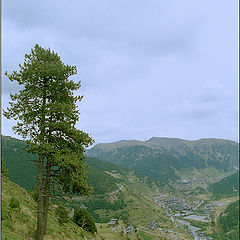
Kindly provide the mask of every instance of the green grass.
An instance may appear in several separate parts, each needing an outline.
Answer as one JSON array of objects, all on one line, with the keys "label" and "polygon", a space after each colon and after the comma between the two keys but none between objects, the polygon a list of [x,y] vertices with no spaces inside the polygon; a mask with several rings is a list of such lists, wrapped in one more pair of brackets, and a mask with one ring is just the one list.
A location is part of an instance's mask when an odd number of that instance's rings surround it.
[{"label": "green grass", "polygon": [[140,231],[139,234],[143,239],[144,240],[152,240],[152,237],[150,236],[145,235],[145,233]]},{"label": "green grass", "polygon": [[[2,177],[2,190],[1,194],[2,200],[2,232],[1,239],[14,240],[18,240],[33,239],[33,235],[36,227],[36,214],[37,204],[23,188],[21,188],[16,184],[12,182],[6,177]],[[57,218],[55,214],[55,207],[51,205],[48,217],[47,230],[44,240],[67,239],[78,240],[84,239],[85,236],[88,239],[92,239],[94,235],[83,230],[71,221],[63,225],[60,225]],[[9,206],[12,198],[16,199],[19,202],[20,206],[19,208]]]},{"label": "green grass", "polygon": [[183,220],[188,222],[193,226],[201,228],[202,231],[205,231],[209,224],[210,223],[204,222],[203,222],[195,220],[187,219],[183,218]]}]

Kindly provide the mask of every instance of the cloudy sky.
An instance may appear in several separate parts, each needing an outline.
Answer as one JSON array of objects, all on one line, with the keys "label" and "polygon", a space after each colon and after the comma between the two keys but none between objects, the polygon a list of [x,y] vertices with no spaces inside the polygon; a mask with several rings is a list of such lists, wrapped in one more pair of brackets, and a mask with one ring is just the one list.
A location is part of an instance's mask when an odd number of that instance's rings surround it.
[{"label": "cloudy sky", "polygon": [[[96,143],[116,141],[124,139],[133,139],[146,140],[153,136],[166,137],[177,137],[190,140],[208,137],[223,138],[238,141],[238,0],[212,0],[150,0],[146,1],[132,0],[115,1],[111,0],[80,0],[60,1],[2,0],[2,72],[18,70],[18,64],[23,62],[25,53],[29,53],[31,48],[37,43],[43,47],[49,47],[60,55],[65,64],[76,65],[78,69],[78,75],[74,78],[82,81],[82,87],[79,93],[85,96],[79,106],[81,114],[77,127],[89,133],[94,138]],[[9,100],[9,94],[19,90],[18,86],[3,76],[2,85],[2,109],[7,108]],[[11,129],[15,122],[2,117],[2,134],[18,137]]]}]

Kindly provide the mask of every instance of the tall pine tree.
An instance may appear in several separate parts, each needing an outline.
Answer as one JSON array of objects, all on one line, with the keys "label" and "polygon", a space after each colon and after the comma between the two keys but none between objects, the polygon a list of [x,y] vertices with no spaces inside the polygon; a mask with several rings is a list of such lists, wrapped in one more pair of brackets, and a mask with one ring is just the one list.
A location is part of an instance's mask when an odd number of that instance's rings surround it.
[{"label": "tall pine tree", "polygon": [[77,193],[83,195],[88,195],[91,191],[87,184],[87,171],[84,162],[86,158],[84,155],[84,149],[93,143],[92,138],[86,133],[75,128],[76,123],[79,119],[79,111],[76,105],[77,101],[81,101],[83,96],[74,96],[74,91],[79,89],[81,85],[68,78],[77,73],[77,67],[65,65],[56,52],[35,45],[30,54],[25,55],[24,65],[20,65],[20,72],[15,71],[11,74],[6,74],[11,81],[16,81],[24,88],[17,93],[9,95],[11,98],[10,105],[4,113],[4,117],[16,119],[17,123],[13,128],[14,132],[22,136],[26,141],[28,145],[27,151],[38,155],[38,195],[37,226],[35,236],[35,240],[42,240],[45,234],[47,226],[47,219],[50,197],[67,193]]}]

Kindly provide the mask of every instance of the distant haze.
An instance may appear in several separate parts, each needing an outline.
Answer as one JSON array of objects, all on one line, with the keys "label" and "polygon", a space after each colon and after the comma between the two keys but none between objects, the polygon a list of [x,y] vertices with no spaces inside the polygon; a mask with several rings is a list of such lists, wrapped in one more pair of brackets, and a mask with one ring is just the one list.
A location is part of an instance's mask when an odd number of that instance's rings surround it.
[{"label": "distant haze", "polygon": [[[18,64],[23,62],[24,56],[37,43],[43,47],[49,47],[59,53],[64,63],[77,66],[79,74],[74,78],[82,80],[82,89],[75,94],[84,94],[84,100],[78,105],[81,113],[77,127],[89,133],[94,138],[96,143],[135,139],[143,141],[153,136],[180,138],[191,140],[203,138],[220,138],[238,141],[238,1],[212,0],[204,0],[200,1],[184,0],[114,1],[110,0],[96,1],[90,0],[57,1],[3,0],[2,9],[3,15],[2,32],[3,72],[8,71],[18,70]],[[19,87],[2,76],[2,109],[8,106],[9,94],[18,91]],[[11,129],[15,122],[2,117],[2,134],[15,136]]]}]

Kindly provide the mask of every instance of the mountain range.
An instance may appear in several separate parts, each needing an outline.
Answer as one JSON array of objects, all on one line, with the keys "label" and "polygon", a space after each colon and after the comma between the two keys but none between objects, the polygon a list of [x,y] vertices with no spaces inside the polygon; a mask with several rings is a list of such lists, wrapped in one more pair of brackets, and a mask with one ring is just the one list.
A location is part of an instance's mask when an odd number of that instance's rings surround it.
[{"label": "mountain range", "polygon": [[[156,198],[169,196],[167,200],[173,200],[184,198],[188,205],[193,205],[203,199],[206,205],[209,200],[216,202],[227,198],[229,202],[236,201],[237,190],[239,186],[238,181],[239,173],[235,171],[238,170],[238,143],[232,141],[219,139],[203,139],[195,141],[189,141],[180,139],[160,138],[155,137],[145,141],[121,141],[113,143],[95,145],[92,149],[87,150],[88,158],[86,162],[89,168],[88,184],[94,189],[91,197],[74,196],[70,202],[69,207],[79,206],[87,209],[98,223],[100,229],[112,218],[120,218],[125,227],[131,224],[142,227],[153,221],[158,222],[162,229],[173,229],[174,224],[166,214],[164,208],[156,203]],[[37,159],[36,155],[24,152],[25,142],[11,137],[1,136],[2,158],[6,164],[9,179],[27,190],[32,190],[36,183],[37,168],[32,161]],[[33,231],[34,226],[25,224],[23,220],[22,211],[19,219],[15,219],[9,207],[11,195],[21,200],[19,204],[24,205],[24,211],[29,207],[34,211],[35,207],[33,200],[29,206],[25,206],[25,202],[19,194],[14,192],[19,188],[4,178],[4,204],[3,208],[5,235],[17,234],[15,222],[28,230],[24,232]],[[211,216],[214,220],[209,228],[217,232],[213,233],[215,239],[235,239],[237,232],[237,220],[238,205],[234,204],[227,211],[218,216],[218,211],[222,212],[224,209],[215,209]],[[190,235],[184,227],[179,226],[177,230],[181,239],[190,239]],[[109,238],[110,231],[106,226],[106,239],[126,239],[119,233]],[[199,207],[199,213],[205,210],[205,206]],[[50,229],[54,226],[56,220],[52,219],[54,224],[50,224]],[[67,234],[66,230],[59,229],[63,234]],[[221,238],[224,234],[225,238]]]},{"label": "mountain range", "polygon": [[192,141],[175,138],[167,138],[153,137],[146,141],[128,140],[111,143],[101,143],[96,145],[87,151],[88,156],[93,157],[118,165],[118,166],[130,168],[138,173],[148,176],[155,180],[160,180],[163,182],[174,181],[185,177],[204,176],[212,176],[223,173],[230,173],[239,168],[238,167],[239,146],[237,142],[229,140],[210,138],[203,139]]}]

